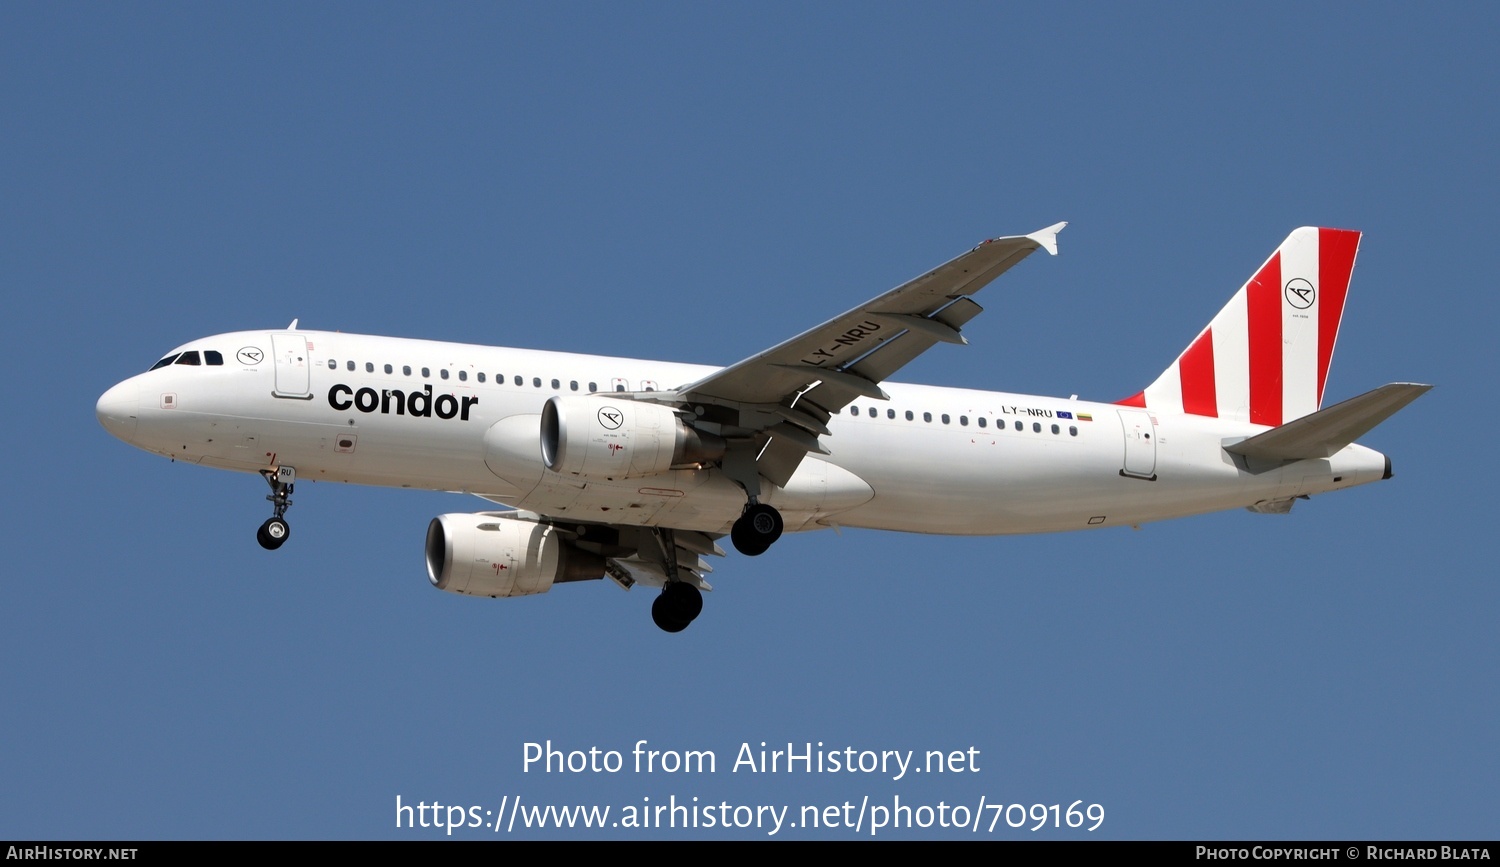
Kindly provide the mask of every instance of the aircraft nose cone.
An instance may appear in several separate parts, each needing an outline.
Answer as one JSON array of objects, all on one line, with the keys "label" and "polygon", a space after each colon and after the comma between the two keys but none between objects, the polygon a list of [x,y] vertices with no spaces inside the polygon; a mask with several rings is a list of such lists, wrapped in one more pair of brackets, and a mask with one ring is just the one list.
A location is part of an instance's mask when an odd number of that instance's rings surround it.
[{"label": "aircraft nose cone", "polygon": [[110,433],[120,439],[129,442],[135,433],[138,419],[138,386],[135,382],[128,380],[114,386],[101,395],[96,404],[96,414],[102,426]]}]

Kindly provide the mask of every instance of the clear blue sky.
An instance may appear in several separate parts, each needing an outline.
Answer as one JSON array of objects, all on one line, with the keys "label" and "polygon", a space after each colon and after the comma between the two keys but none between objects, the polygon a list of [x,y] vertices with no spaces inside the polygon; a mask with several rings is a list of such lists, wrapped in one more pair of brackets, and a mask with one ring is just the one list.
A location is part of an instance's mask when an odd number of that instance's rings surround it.
[{"label": "clear blue sky", "polygon": [[[1496,8],[1485,4],[513,4],[0,4],[0,284],[8,301],[5,550],[0,647],[0,838],[424,838],[443,833],[395,828],[395,802],[654,804],[670,799],[756,804],[1101,802],[1106,838],[1497,838],[1496,670],[1495,394]],[[1114,400],[1148,384],[1292,228],[1313,223],[1365,231],[1328,393],[1339,400],[1392,380],[1435,382],[1437,389],[1363,440],[1394,457],[1394,480],[1301,503],[1286,518],[1237,512],[1083,535],[961,539],[856,531],[788,537],[763,558],[727,557],[699,622],[675,637],[650,624],[650,594],[597,583],[494,603],[448,595],[427,586],[420,545],[432,515],[483,507],[464,497],[326,485],[299,488],[289,545],[269,555],[252,538],[268,509],[258,477],[171,464],[113,440],[93,416],[96,396],[188,338],[300,321],[304,327],[730,364],[993,236],[1026,232],[1066,219],[1059,258],[1034,257],[985,291],[968,347],[940,346],[902,374],[905,380]],[[907,777],[729,773],[740,743],[886,750],[979,749],[979,772]],[[522,773],[523,743],[548,740],[566,749],[708,749],[720,756],[716,775]],[[760,838],[765,832],[697,829],[663,836]],[[995,837],[1073,839],[1083,831],[1010,831]],[[849,832],[782,832],[835,840]]]}]

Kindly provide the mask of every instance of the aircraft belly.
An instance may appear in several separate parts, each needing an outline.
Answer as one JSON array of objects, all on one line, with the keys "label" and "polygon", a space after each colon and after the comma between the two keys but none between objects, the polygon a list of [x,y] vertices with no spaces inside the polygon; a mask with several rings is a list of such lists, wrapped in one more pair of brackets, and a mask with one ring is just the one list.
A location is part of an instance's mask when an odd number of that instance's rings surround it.
[{"label": "aircraft belly", "polygon": [[261,444],[259,468],[276,465],[296,466],[300,478],[432,490],[470,490],[474,481],[494,478],[484,471],[483,454],[477,431],[462,428],[440,429],[427,420],[368,415],[357,418],[356,424],[274,419],[241,419],[243,429],[253,431]]},{"label": "aircraft belly", "polygon": [[833,462],[809,456],[803,460],[785,488],[773,488],[762,497],[762,501],[777,508],[782,514],[788,530],[814,529],[823,526],[838,515],[868,502],[874,497],[874,489],[864,479]]}]

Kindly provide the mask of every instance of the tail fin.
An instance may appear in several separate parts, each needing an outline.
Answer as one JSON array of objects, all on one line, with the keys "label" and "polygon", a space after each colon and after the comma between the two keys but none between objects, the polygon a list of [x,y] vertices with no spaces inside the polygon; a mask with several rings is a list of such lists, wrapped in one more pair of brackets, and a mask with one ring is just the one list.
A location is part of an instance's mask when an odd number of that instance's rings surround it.
[{"label": "tail fin", "polygon": [[1294,230],[1275,252],[1153,384],[1120,404],[1168,412],[1182,412],[1276,426],[1319,410],[1326,380],[1360,238],[1359,231],[1305,227]]}]

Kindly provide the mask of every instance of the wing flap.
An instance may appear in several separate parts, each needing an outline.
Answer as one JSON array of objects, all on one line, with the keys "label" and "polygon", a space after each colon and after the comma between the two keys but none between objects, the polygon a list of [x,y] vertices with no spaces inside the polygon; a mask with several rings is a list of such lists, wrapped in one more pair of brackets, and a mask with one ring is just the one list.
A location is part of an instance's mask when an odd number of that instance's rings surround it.
[{"label": "wing flap", "polygon": [[[849,371],[864,378],[879,382],[884,380],[940,341],[927,327],[909,329],[907,333],[887,342],[853,364]],[[931,318],[922,318],[917,321],[931,323],[958,336],[960,327],[982,312],[982,307],[967,297],[962,297]]]}]

